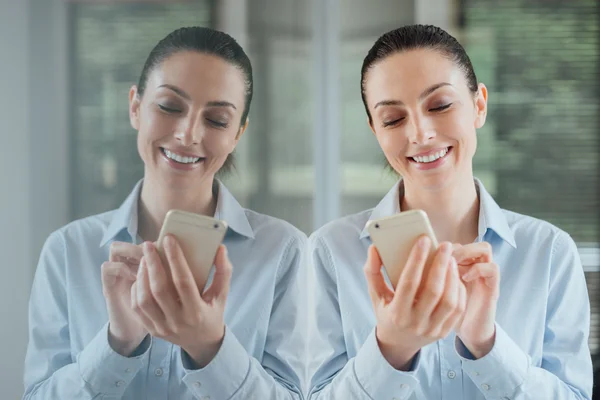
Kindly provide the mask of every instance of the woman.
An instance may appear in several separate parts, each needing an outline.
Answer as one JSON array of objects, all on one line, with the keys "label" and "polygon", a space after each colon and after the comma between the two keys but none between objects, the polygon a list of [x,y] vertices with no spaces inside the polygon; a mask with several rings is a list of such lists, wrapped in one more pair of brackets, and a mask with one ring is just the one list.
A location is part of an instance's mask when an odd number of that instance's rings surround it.
[{"label": "woman", "polygon": [[[225,165],[248,124],[247,118],[252,96],[252,71],[250,61],[240,46],[229,35],[206,28],[194,27],[175,30],[156,45],[147,59],[138,84],[130,90],[130,122],[138,132],[138,151],[145,165],[144,176],[119,209],[73,222],[52,234],[44,246],[34,280],[30,304],[30,338],[25,367],[25,399],[283,399],[300,399],[302,336],[296,325],[298,318],[299,269],[306,238],[299,231],[282,221],[244,209],[214,176]],[[154,245],[165,216],[171,208],[212,216],[226,221],[230,227],[215,260],[215,269],[204,292],[193,283],[190,269],[175,239],[165,242],[166,262],[161,262]]]},{"label": "woman", "polygon": [[[592,386],[592,367],[588,342],[590,311],[584,275],[575,244],[569,235],[549,223],[501,209],[473,174],[472,161],[476,146],[476,130],[485,123],[488,94],[485,85],[477,82],[471,62],[461,45],[449,34],[435,26],[406,26],[383,35],[370,50],[362,66],[361,90],[370,126],[391,167],[403,177],[375,208],[330,223],[313,234],[309,240],[317,287],[310,353],[313,358],[309,399],[590,399]],[[431,244],[426,238],[415,245],[394,292],[387,283],[381,261],[364,226],[368,221],[412,209],[422,209],[428,214],[440,246],[430,264],[425,259]]]}]

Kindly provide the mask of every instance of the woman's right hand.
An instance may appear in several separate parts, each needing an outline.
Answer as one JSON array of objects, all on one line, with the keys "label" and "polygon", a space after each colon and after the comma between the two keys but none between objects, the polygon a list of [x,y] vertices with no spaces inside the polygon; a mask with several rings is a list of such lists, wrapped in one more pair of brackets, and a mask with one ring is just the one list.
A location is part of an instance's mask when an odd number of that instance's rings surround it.
[{"label": "woman's right hand", "polygon": [[110,249],[109,261],[102,264],[101,271],[103,290],[109,317],[109,327],[108,340],[113,350],[124,356],[128,356],[141,344],[147,333],[131,306],[131,287],[137,276],[137,272],[143,253],[141,246],[123,242],[112,242]]},{"label": "woman's right hand", "polygon": [[421,348],[447,336],[460,320],[466,305],[466,290],[459,277],[456,262],[451,256],[453,249],[452,244],[445,242],[440,245],[428,266],[428,256],[432,242],[427,236],[422,236],[413,247],[397,283],[396,290],[392,290],[385,281],[381,271],[382,262],[376,249],[373,245],[369,248],[368,258],[364,268],[377,321],[376,335],[381,352],[386,359],[394,368],[405,371],[409,369],[415,356]]}]

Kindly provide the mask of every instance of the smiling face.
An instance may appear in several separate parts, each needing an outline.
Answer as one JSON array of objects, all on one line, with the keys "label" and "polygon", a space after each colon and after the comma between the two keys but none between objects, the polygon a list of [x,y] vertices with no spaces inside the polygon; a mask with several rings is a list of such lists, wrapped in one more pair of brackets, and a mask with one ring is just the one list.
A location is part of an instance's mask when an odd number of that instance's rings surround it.
[{"label": "smiling face", "polygon": [[159,187],[181,190],[197,190],[201,183],[213,180],[215,174],[223,165],[228,156],[235,148],[246,126],[240,126],[245,104],[245,85],[243,73],[239,68],[218,57],[192,51],[181,51],[170,56],[150,72],[143,96],[139,95],[135,86],[130,90],[130,122],[138,132],[138,151],[145,165],[145,179],[156,181]]},{"label": "smiling face", "polygon": [[369,111],[372,117],[371,127],[388,161],[395,171],[402,176],[406,187],[437,189],[453,184],[458,179],[473,179],[472,161],[476,148],[476,129],[482,127],[485,121],[487,98],[487,90],[481,83],[477,94],[470,92],[463,70],[455,63],[436,50],[416,49],[393,54],[376,63],[367,73],[364,87]]}]

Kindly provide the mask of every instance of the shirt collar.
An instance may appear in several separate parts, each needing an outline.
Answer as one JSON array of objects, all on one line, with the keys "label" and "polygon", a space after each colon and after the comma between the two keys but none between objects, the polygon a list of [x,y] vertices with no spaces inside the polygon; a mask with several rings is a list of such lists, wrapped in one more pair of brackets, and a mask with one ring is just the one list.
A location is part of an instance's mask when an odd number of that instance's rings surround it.
[{"label": "shirt collar", "polygon": [[[129,234],[132,242],[136,240],[138,232],[138,202],[141,192],[143,180],[140,180],[126,199],[122,204],[115,212],[103,236],[100,246],[102,247],[125,231]],[[221,181],[215,179],[216,187],[218,191],[217,204],[214,217],[225,221],[228,226],[228,233],[233,232],[249,238],[254,238],[254,233],[249,222],[244,209],[229,191]]]},{"label": "shirt collar", "polygon": [[[480,211],[478,225],[478,230],[479,238],[483,238],[488,229],[494,232],[513,247],[516,248],[516,245],[513,232],[510,228],[502,210],[485,188],[481,181],[475,177],[475,182],[480,202]],[[400,197],[404,195],[404,186],[401,178],[390,190],[372,211],[368,221],[393,215],[400,212]],[[366,224],[361,232],[360,237],[362,239],[370,236]]]}]

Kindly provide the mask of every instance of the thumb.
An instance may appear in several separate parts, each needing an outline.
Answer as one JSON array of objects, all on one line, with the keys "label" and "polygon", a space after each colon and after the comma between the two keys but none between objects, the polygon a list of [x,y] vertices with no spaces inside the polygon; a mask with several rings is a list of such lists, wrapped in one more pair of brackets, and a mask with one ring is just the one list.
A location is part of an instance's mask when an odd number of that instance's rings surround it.
[{"label": "thumb", "polygon": [[382,300],[390,301],[393,297],[393,292],[386,283],[381,270],[382,262],[378,252],[375,246],[371,245],[369,248],[368,253],[367,260],[364,267],[364,271],[366,278],[369,292],[374,307],[378,305]]},{"label": "thumb", "polygon": [[229,289],[232,272],[232,266],[228,257],[226,248],[224,245],[220,245],[217,251],[214,262],[215,270],[212,283],[202,297],[208,302],[216,298],[225,301],[227,297]]}]

